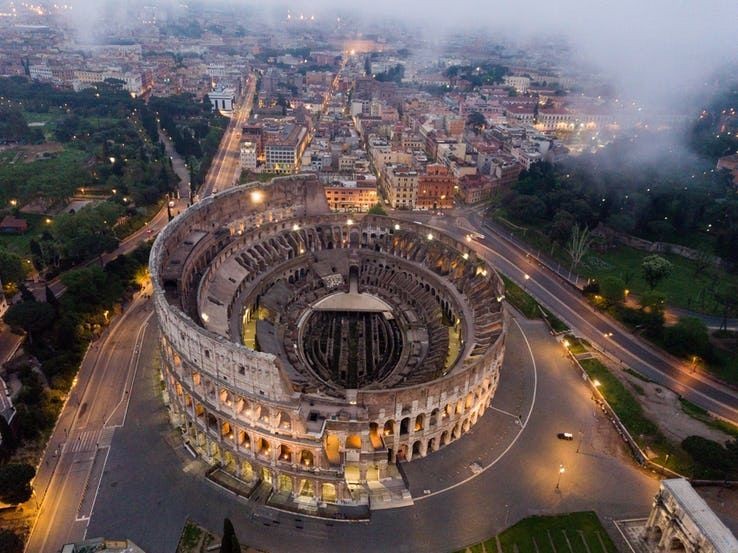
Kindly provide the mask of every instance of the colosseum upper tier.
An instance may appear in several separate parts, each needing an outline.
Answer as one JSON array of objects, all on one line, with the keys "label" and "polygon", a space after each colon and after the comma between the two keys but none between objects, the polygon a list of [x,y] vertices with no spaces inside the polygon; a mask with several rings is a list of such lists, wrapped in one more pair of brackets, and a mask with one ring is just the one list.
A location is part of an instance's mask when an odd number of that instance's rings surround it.
[{"label": "colosseum upper tier", "polygon": [[150,262],[155,304],[161,330],[162,369],[172,420],[193,450],[243,485],[267,487],[272,494],[317,505],[368,505],[384,482],[397,475],[396,461],[424,456],[458,439],[483,415],[496,389],[504,348],[503,286],[497,274],[467,245],[424,225],[384,216],[330,213],[320,184],[307,176],[277,178],[270,184],[240,186],[206,198],[173,220],[156,238]]}]

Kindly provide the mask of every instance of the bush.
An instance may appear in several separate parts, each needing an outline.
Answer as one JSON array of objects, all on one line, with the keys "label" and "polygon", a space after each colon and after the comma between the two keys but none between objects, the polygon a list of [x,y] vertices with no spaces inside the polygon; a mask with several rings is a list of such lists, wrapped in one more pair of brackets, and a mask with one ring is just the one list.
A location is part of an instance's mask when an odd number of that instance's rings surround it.
[{"label": "bush", "polygon": [[707,327],[700,319],[690,317],[686,317],[679,320],[677,324],[672,327],[668,327],[664,329],[664,343],[671,353],[681,356],[695,356],[706,357],[710,356],[711,349]]},{"label": "bush", "polygon": [[2,529],[0,532],[0,551],[7,553],[23,553],[24,549],[24,544],[22,538],[14,532],[10,530]]},{"label": "bush", "polygon": [[31,465],[24,463],[10,463],[0,467],[0,500],[10,504],[16,504],[26,502],[31,496],[31,489],[30,482],[35,475],[35,469]]},{"label": "bush", "polygon": [[688,453],[693,460],[695,466],[694,471],[694,476],[704,478],[727,479],[733,477],[738,474],[738,455],[735,451],[735,447],[727,448],[715,441],[698,436],[690,436],[681,442],[682,448]]}]

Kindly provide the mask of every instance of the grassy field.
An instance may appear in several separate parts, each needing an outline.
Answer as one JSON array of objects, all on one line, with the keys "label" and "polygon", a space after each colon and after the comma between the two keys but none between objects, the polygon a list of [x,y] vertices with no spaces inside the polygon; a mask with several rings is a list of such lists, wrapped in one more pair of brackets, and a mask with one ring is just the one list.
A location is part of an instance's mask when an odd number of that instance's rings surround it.
[{"label": "grassy field", "polygon": [[[661,255],[673,264],[672,274],[657,285],[657,289],[665,294],[669,304],[706,313],[719,314],[721,309],[712,296],[715,290],[725,289],[731,284],[738,284],[738,277],[723,271],[703,271],[697,274],[695,262],[676,255]],[[637,295],[649,291],[648,285],[643,279],[641,273],[641,262],[650,253],[622,246],[603,253],[593,252],[586,256],[579,268],[580,275],[589,278],[601,279],[607,276],[617,276],[625,282],[627,288]]]},{"label": "grassy field", "polygon": [[42,215],[28,214],[23,213],[18,215],[18,217],[26,220],[29,226],[28,231],[23,234],[0,234],[0,247],[3,247],[12,252],[22,256],[26,256],[30,254],[30,241],[35,237],[39,236],[46,226],[45,221],[46,217]]},{"label": "grassy field", "polygon": [[679,446],[666,438],[655,423],[647,418],[639,402],[618,378],[614,376],[608,368],[597,359],[584,359],[579,362],[592,381],[599,381],[598,388],[628,431],[642,449],[649,449],[656,455],[650,459],[659,464],[664,464],[668,455],[668,467],[683,474],[691,474],[692,464],[688,454]]},{"label": "grassy field", "polygon": [[722,420],[714,418],[709,412],[685,399],[680,398],[681,408],[687,415],[700,421],[711,427],[726,433],[738,439],[738,427]]},{"label": "grassy field", "polygon": [[[677,255],[663,254],[673,265],[672,274],[658,285],[657,289],[667,295],[668,304],[710,314],[721,314],[721,309],[716,303],[713,296],[713,290],[726,288],[731,284],[738,284],[738,275],[734,275],[721,270],[705,270],[697,274],[695,262]],[[627,288],[637,295],[649,290],[641,275],[641,262],[651,253],[624,246],[620,246],[603,253],[591,252],[585,256],[577,271],[581,277],[600,279],[606,276],[615,276],[623,279]],[[551,242],[545,234],[535,227],[523,228],[509,223],[505,218],[506,214],[503,209],[497,209],[492,217],[519,238],[529,244],[532,250],[546,255],[567,268],[572,261],[567,253]],[[709,241],[701,238],[697,241],[709,248]]]},{"label": "grassy field", "polygon": [[568,326],[549,311],[538,304],[534,298],[511,280],[505,276],[501,275],[505,285],[505,297],[507,301],[523,314],[528,319],[545,319],[555,332],[564,332],[569,330]]},{"label": "grassy field", "polygon": [[[553,516],[535,516],[524,519],[501,533],[498,537],[504,553],[616,553],[617,549],[608,535],[594,512],[589,511]],[[460,551],[498,553],[496,538],[491,538],[483,543],[476,544]]]}]

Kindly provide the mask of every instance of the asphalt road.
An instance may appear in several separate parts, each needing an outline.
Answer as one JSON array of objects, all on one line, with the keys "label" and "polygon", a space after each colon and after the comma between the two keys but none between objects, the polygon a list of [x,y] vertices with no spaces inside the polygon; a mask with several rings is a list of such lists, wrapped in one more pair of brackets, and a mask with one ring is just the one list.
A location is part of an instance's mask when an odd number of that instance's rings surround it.
[{"label": "asphalt road", "polygon": [[246,98],[242,106],[236,107],[222,139],[217,153],[214,158],[203,185],[199,193],[200,197],[205,197],[234,185],[240,174],[240,142],[243,126],[247,122],[252,109],[255,92],[256,79],[253,73],[249,78],[247,86]]},{"label": "asphalt road", "polygon": [[[470,244],[478,253],[507,276],[517,283],[583,337],[613,358],[636,370],[645,376],[675,391],[694,403],[738,425],[738,392],[713,380],[708,376],[699,372],[693,372],[689,364],[660,351],[632,333],[611,318],[594,310],[582,295],[549,270],[534,263],[526,252],[484,226],[482,216],[474,210],[463,210],[463,215],[485,238],[473,240]],[[431,225],[459,239],[463,239],[468,230],[460,227],[458,219],[452,216],[432,217]],[[398,212],[393,215],[426,221],[431,217],[426,214]]]},{"label": "asphalt road", "polygon": [[134,377],[137,370],[142,340],[153,316],[151,301],[139,298],[134,300],[125,312],[87,352],[76,381],[50,439],[34,480],[34,500],[40,509],[25,551],[55,553],[66,543],[82,540],[85,534],[114,433],[124,423]]},{"label": "asphalt road", "polygon": [[[491,408],[468,434],[445,449],[406,466],[415,499],[415,506],[373,512],[370,523],[331,522],[260,507],[257,511],[245,501],[205,481],[201,474],[203,466],[185,453],[179,435],[169,426],[162,402],[158,372],[149,364],[141,366],[134,383],[128,419],[116,433],[88,531],[88,536],[128,537],[150,553],[173,552],[184,522],[189,517],[218,533],[226,516],[232,519],[242,542],[274,552],[362,551],[445,552],[489,536],[529,514],[554,513],[593,508],[606,520],[645,515],[658,485],[657,479],[635,467],[611,425],[592,402],[588,387],[540,322],[522,321],[521,325],[534,353],[533,357],[517,324],[511,324],[501,382]],[[144,339],[142,359],[149,359],[155,347],[155,328],[149,328]],[[565,442],[555,438],[558,431],[573,431],[582,441]],[[561,464],[566,468],[557,491],[555,487]],[[477,462],[483,471],[476,476],[468,464]],[[516,420],[521,413],[523,428]]]}]

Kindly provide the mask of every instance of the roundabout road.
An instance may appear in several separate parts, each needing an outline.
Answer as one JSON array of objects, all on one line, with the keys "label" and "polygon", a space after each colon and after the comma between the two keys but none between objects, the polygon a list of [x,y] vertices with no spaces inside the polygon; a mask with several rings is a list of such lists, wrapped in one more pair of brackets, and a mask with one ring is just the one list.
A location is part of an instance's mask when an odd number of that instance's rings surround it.
[{"label": "roundabout road", "polygon": [[[248,502],[227,493],[202,479],[203,465],[187,455],[176,432],[168,424],[155,362],[150,362],[137,373],[125,426],[117,429],[86,536],[128,537],[150,553],[173,552],[186,517],[219,532],[224,516],[232,519],[242,542],[275,553],[286,551],[413,551],[446,552],[489,536],[527,515],[594,509],[606,520],[646,515],[658,481],[634,466],[613,428],[592,402],[587,386],[542,324],[517,317],[511,322],[501,380],[491,407],[471,431],[449,447],[405,466],[415,503],[410,507],[373,512],[370,522],[352,523],[314,519],[261,507],[256,511]],[[142,359],[153,359],[158,334],[152,324],[143,339]],[[576,434],[573,442],[558,441],[555,433],[565,431]],[[559,491],[554,488],[561,464],[565,467]],[[484,469],[472,471],[472,462]]]}]

